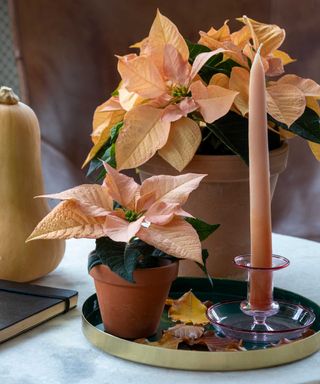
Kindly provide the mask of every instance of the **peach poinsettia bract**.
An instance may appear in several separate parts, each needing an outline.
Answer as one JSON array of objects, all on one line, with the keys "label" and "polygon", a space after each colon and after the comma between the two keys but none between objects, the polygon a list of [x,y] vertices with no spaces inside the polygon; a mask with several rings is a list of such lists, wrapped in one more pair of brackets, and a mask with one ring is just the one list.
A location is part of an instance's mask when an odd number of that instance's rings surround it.
[{"label": "peach poinsettia bract", "polygon": [[145,180],[140,186],[131,178],[118,172],[105,163],[107,173],[103,185],[89,184],[79,186],[57,194],[42,196],[62,200],[37,226],[28,240],[44,239],[97,238],[107,237],[116,242],[128,243],[133,238],[137,238],[167,254],[178,258],[193,260],[203,265],[200,239],[195,229],[183,218],[192,216],[182,209],[183,204],[187,201],[190,193],[197,188],[200,182],[206,175],[196,174],[186,174],[178,176],[155,176]]},{"label": "peach poinsettia bract", "polygon": [[105,103],[98,107],[95,113],[92,137],[94,144],[85,162],[86,165],[97,153],[109,137],[111,129],[116,120],[123,120],[123,126],[120,131],[116,144],[116,165],[119,170],[137,167],[151,158],[156,152],[176,169],[182,171],[191,160],[200,144],[201,140],[201,130],[199,124],[188,116],[193,112],[200,111],[205,121],[211,123],[224,115],[229,111],[238,92],[216,85],[203,85],[197,74],[211,57],[228,50],[223,48],[212,51],[199,53],[191,65],[189,61],[189,50],[186,42],[174,24],[158,11],[147,38],[135,47],[140,47],[140,55],[130,54],[118,57],[118,69],[122,80],[117,92],[117,96],[113,96]]},{"label": "peach poinsettia bract", "polygon": [[[206,32],[200,31],[200,40],[196,43],[186,42],[175,24],[158,11],[147,37],[130,48],[140,49],[138,53],[131,53],[118,57],[118,69],[121,79],[119,86],[108,100],[97,108],[94,114],[92,138],[93,146],[85,161],[84,165],[101,158],[119,170],[139,167],[157,154],[180,172],[187,166],[196,153],[207,154],[217,154],[217,147],[238,155],[246,161],[247,146],[246,129],[248,122],[249,81],[251,64],[260,45],[262,45],[261,54],[266,76],[268,122],[271,130],[278,133],[280,141],[298,135],[306,139],[316,158],[320,161],[320,133],[319,112],[320,87],[315,81],[290,74],[283,76],[286,66],[295,61],[285,52],[280,49],[286,34],[284,29],[276,25],[263,23],[245,16],[236,19],[243,25],[232,33],[226,20],[218,30],[212,27]],[[96,170],[94,165],[90,172]]]}]

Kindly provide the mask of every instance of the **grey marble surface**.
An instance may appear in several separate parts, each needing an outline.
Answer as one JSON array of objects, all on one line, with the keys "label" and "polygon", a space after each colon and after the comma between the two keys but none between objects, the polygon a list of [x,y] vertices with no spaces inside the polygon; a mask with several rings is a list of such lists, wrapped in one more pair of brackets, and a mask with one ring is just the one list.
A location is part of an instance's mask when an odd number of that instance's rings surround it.
[{"label": "grey marble surface", "polygon": [[[0,346],[0,384],[91,384],[150,384],[229,383],[266,383],[293,384],[320,383],[320,356],[319,352],[304,360],[279,367],[242,372],[196,372],[172,370],[142,365],[122,360],[106,354],[92,346],[83,335],[81,329],[81,306],[84,300],[94,292],[93,282],[86,272],[87,255],[94,246],[94,242],[90,240],[69,240],[67,244],[66,254],[63,261],[56,271],[36,283],[51,286],[79,290],[79,304],[77,308],[5,343]],[[288,257],[291,261],[290,268],[276,273],[276,286],[292,290],[320,303],[320,243],[279,235],[274,235],[274,253]]]}]

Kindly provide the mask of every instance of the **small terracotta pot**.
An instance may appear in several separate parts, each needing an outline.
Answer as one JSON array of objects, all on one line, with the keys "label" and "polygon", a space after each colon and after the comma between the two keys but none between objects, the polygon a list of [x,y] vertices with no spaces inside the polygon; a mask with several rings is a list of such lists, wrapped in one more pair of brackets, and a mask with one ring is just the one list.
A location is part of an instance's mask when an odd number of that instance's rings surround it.
[{"label": "small terracotta pot", "polygon": [[163,265],[155,268],[138,269],[134,271],[133,275],[135,283],[128,282],[113,272],[106,265],[98,265],[91,269],[90,274],[94,279],[100,310],[104,326],[107,332],[119,337],[130,339],[136,339],[150,336],[156,333],[159,325],[161,316],[170,288],[171,284],[178,274],[178,262],[173,262],[169,260],[163,260]]},{"label": "small terracotta pot", "polygon": [[[245,279],[246,272],[234,267],[233,260],[235,256],[250,253],[249,196],[249,168],[238,156],[216,156],[196,155],[189,165],[184,169],[182,173],[195,173],[208,174],[203,180],[197,190],[193,192],[184,207],[186,211],[211,224],[220,224],[220,228],[203,243],[203,248],[207,248],[209,252],[209,257],[207,261],[208,272],[214,277],[233,278]],[[279,174],[286,168],[288,153],[288,146],[285,142],[281,147],[270,152],[270,180],[271,192],[273,195]],[[176,175],[180,174],[159,156],[155,156],[145,164],[139,167],[141,182],[150,176],[162,174]],[[187,261],[180,261],[179,275],[203,276],[202,271],[194,263]]]}]

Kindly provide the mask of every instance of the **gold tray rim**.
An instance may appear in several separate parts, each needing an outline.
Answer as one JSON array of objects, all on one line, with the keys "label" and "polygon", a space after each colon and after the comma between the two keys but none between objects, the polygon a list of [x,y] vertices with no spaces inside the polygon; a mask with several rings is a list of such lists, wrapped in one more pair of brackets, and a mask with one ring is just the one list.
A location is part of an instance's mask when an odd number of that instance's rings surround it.
[{"label": "gold tray rim", "polygon": [[248,370],[271,367],[281,365],[300,360],[309,356],[316,352],[320,349],[320,331],[304,339],[274,348],[247,351],[227,352],[217,352],[174,350],[140,344],[117,337],[100,330],[90,323],[85,317],[82,310],[82,330],[85,336],[94,346],[111,355],[130,361],[158,367],[183,370],[206,371],[225,371]]}]

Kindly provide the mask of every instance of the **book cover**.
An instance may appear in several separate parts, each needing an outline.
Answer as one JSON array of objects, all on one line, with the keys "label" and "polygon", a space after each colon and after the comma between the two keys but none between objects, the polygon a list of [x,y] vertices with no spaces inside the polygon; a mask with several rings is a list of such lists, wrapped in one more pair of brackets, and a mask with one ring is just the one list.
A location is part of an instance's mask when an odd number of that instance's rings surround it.
[{"label": "book cover", "polygon": [[71,290],[14,282],[4,280],[0,280],[0,343],[1,343],[44,322],[60,314],[65,313],[77,306],[78,292]]}]

